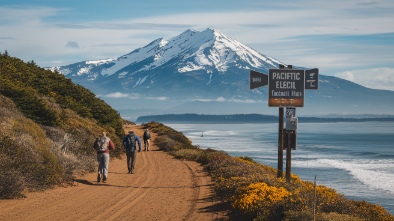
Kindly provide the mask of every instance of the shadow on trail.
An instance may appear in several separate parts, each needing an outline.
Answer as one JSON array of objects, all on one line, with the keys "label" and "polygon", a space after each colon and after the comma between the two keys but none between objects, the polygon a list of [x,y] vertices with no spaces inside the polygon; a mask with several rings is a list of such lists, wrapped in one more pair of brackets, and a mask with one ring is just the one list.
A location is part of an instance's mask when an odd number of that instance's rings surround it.
[{"label": "shadow on trail", "polygon": [[80,183],[85,185],[98,186],[107,186],[116,187],[125,188],[129,188],[132,186],[126,186],[112,185],[109,183],[96,182],[92,182],[87,180],[80,179],[76,179],[75,182]]},{"label": "shadow on trail", "polygon": [[110,174],[129,174],[126,172],[107,172]]},{"label": "shadow on trail", "polygon": [[[244,220],[244,217],[240,214],[233,212],[231,205],[229,202],[225,202],[221,201],[220,202],[216,202],[216,203],[201,209],[200,210],[205,213],[209,213],[216,214],[211,218],[216,221],[222,221],[220,220],[229,221],[233,221]],[[213,204],[213,196],[211,196],[201,200],[200,201],[212,202]],[[223,215],[228,218],[219,218]]]},{"label": "shadow on trail", "polygon": [[144,189],[176,189],[193,188],[197,188],[203,186],[209,186],[207,185],[188,186],[127,186],[113,185],[109,182],[105,183],[99,182],[93,182],[83,179],[76,179],[75,182],[80,183],[85,185],[98,186],[107,186],[125,188],[134,188],[139,189],[137,188]]},{"label": "shadow on trail", "polygon": [[87,180],[77,179],[76,178],[75,182],[87,185],[93,185],[95,184]]}]

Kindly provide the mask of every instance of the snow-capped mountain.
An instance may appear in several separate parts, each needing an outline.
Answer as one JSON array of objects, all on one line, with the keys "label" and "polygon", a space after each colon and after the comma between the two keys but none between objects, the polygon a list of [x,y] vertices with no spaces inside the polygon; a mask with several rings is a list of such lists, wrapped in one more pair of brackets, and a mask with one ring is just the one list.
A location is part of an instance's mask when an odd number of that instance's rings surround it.
[{"label": "snow-capped mountain", "polygon": [[248,74],[250,69],[262,70],[266,73],[268,69],[277,67],[280,62],[270,57],[263,55],[243,44],[215,30],[207,29],[201,32],[189,30],[169,40],[157,39],[146,46],[133,51],[116,59],[111,59],[95,61],[86,61],[65,66],[51,68],[62,73],[77,82],[90,88],[94,88],[98,85],[112,85],[106,88],[106,92],[139,93],[147,93],[151,95],[167,93],[169,88],[192,86],[195,90],[194,96],[199,96],[202,88],[204,92],[211,88],[231,84],[238,84],[241,80],[246,86],[248,82]]},{"label": "snow-capped mountain", "polygon": [[[133,51],[116,59],[110,59],[94,61],[86,61],[64,66],[51,68],[70,78],[75,82],[89,88],[117,109],[144,108],[145,114],[147,109],[163,112],[212,113],[220,114],[239,113],[263,113],[262,108],[267,106],[267,87],[249,90],[249,74],[251,70],[267,73],[272,68],[276,68],[283,63],[271,57],[264,55],[216,30],[208,29],[201,31],[187,30],[178,36],[167,40],[160,38],[143,47]],[[319,90],[306,92],[305,108],[310,107],[309,114],[317,114],[336,113],[340,110],[350,113],[378,113],[385,113],[385,108],[394,106],[394,92],[369,89],[353,83],[338,78],[320,75]],[[111,94],[116,95],[121,95],[122,99],[112,99],[103,95]]]}]

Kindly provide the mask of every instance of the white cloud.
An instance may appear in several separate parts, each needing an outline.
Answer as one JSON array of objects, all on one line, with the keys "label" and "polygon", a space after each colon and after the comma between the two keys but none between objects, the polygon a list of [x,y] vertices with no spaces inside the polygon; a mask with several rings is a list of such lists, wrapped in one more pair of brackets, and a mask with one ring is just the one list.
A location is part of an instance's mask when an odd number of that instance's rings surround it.
[{"label": "white cloud", "polygon": [[124,94],[120,92],[114,92],[116,93],[112,93],[104,96],[104,97],[111,98],[122,98],[129,97],[129,96],[128,94]]},{"label": "white cloud", "polygon": [[256,100],[246,99],[240,100],[242,99],[233,99],[235,98],[228,99],[221,97],[219,97],[215,99],[196,99],[196,101],[207,102],[224,102],[241,103],[264,103],[260,100]]},{"label": "white cloud", "polygon": [[207,102],[225,102],[226,100],[226,99],[222,97],[219,97],[215,99],[205,99],[201,98],[200,100],[200,98],[196,99],[196,101]]},{"label": "white cloud", "polygon": [[390,90],[394,91],[394,68],[371,68],[373,69],[369,69],[357,70],[347,71],[335,74],[335,76],[343,79],[351,81],[369,88],[376,89]]},{"label": "white cloud", "polygon": [[166,97],[147,97],[146,99],[153,100],[164,101],[169,99]]},{"label": "white cloud", "polygon": [[169,99],[166,97],[160,96],[162,97],[145,97],[135,93],[127,94],[119,92],[108,94],[103,96],[107,98],[116,98],[114,99],[121,98],[127,98],[133,100],[144,99],[149,100],[153,100],[164,101]]}]

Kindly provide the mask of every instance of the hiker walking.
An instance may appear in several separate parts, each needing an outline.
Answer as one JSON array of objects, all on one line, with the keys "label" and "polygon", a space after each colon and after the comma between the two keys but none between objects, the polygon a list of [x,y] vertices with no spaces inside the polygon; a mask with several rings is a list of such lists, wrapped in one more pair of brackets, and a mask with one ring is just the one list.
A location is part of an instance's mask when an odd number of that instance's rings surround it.
[{"label": "hiker walking", "polygon": [[147,128],[144,132],[143,136],[144,144],[144,151],[149,151],[150,147],[150,133],[148,129]]},{"label": "hiker walking", "polygon": [[98,170],[97,182],[101,181],[105,183],[107,181],[108,177],[108,167],[110,158],[109,154],[110,150],[114,150],[116,148],[111,140],[111,139],[106,136],[106,132],[102,132],[99,137],[95,140],[94,144],[94,148],[95,148],[97,152]]},{"label": "hiker walking", "polygon": [[136,145],[136,141],[138,142],[138,146],[139,146],[138,152],[140,152],[142,148],[141,147],[141,142],[140,138],[136,135],[135,136],[134,131],[130,130],[123,140],[123,145],[126,151],[127,161],[128,173],[133,175],[136,161],[136,155],[137,151]]}]

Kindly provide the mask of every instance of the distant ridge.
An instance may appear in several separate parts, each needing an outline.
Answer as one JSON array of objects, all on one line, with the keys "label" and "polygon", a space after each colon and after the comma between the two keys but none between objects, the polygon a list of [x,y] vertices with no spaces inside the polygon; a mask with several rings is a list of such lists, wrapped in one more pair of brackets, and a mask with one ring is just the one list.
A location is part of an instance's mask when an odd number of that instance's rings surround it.
[{"label": "distant ridge", "polygon": [[[278,122],[278,116],[257,114],[244,114],[222,115],[211,115],[189,114],[167,114],[163,115],[158,115],[142,116],[137,118],[136,122],[150,122],[152,121],[166,123],[271,123]],[[379,121],[385,121],[394,122],[394,116],[390,115],[383,116],[380,115],[372,117],[352,117],[348,116],[340,117],[298,117],[299,122],[309,123],[316,122],[326,122],[330,123],[339,122],[356,122]]]}]

